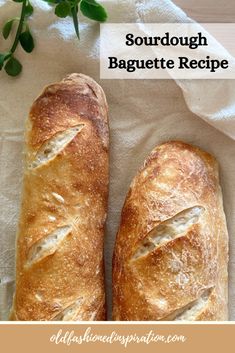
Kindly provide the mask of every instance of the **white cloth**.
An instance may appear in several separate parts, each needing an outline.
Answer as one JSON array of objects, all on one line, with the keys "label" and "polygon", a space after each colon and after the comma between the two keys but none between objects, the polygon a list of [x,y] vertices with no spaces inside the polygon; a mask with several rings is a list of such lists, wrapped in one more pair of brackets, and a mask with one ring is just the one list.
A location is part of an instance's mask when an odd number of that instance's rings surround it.
[{"label": "white cloth", "polygon": [[[158,143],[171,139],[179,139],[199,146],[216,156],[220,164],[221,180],[230,239],[229,287],[230,319],[235,319],[235,242],[233,231],[235,224],[235,189],[234,185],[235,165],[234,141],[235,135],[235,88],[233,80],[221,81],[181,81],[176,84],[174,80],[99,80],[99,25],[80,16],[81,39],[79,43],[74,34],[73,26],[70,19],[58,19],[47,4],[39,0],[34,0],[35,12],[30,23],[36,43],[35,51],[31,54],[24,53],[19,47],[16,54],[21,60],[24,66],[21,76],[16,78],[8,77],[4,72],[0,73],[0,225],[1,232],[0,249],[0,319],[6,319],[12,298],[14,275],[14,245],[17,226],[22,175],[22,153],[24,122],[32,102],[46,84],[59,80],[70,72],[81,72],[91,76],[101,84],[106,94],[109,105],[111,142],[110,187],[109,208],[105,246],[107,296],[110,313],[111,301],[111,267],[112,251],[124,199],[132,179],[148,154]],[[164,22],[191,21],[184,13],[169,0],[150,0],[142,1],[121,0],[117,1],[104,1],[109,17],[109,22]],[[11,1],[0,0],[0,23],[19,13],[19,5]],[[1,39],[0,51],[9,44]]]}]

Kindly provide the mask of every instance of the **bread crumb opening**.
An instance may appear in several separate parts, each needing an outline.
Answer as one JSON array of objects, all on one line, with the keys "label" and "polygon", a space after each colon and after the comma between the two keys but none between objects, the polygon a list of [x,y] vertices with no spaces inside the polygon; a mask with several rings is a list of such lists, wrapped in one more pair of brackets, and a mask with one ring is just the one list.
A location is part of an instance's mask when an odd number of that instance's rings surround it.
[{"label": "bread crumb opening", "polygon": [[149,232],[135,253],[132,259],[135,260],[141,257],[145,256],[154,250],[158,247],[176,238],[188,232],[192,225],[198,222],[201,215],[204,211],[204,207],[200,206],[196,206],[187,209],[177,214],[173,217],[165,221],[158,225]]}]

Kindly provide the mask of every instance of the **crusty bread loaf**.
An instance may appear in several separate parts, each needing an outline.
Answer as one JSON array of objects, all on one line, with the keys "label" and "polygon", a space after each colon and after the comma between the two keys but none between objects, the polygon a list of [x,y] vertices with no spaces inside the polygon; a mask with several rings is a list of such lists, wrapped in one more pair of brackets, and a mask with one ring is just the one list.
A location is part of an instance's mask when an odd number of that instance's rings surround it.
[{"label": "crusty bread loaf", "polygon": [[93,79],[81,74],[72,74],[60,82],[47,87],[33,105],[28,119],[26,135],[26,159],[23,186],[22,202],[17,243],[16,284],[16,291],[10,320],[105,320],[104,274],[103,261],[103,237],[107,208],[108,186],[108,148],[109,138],[106,100],[103,90]]},{"label": "crusty bread loaf", "polygon": [[226,224],[219,181],[217,163],[212,156],[197,148],[181,142],[167,142],[155,148],[148,157],[139,173],[133,180],[122,211],[121,222],[116,241],[113,264],[113,320],[183,320],[197,321],[204,320],[227,320],[227,280],[228,240]]}]

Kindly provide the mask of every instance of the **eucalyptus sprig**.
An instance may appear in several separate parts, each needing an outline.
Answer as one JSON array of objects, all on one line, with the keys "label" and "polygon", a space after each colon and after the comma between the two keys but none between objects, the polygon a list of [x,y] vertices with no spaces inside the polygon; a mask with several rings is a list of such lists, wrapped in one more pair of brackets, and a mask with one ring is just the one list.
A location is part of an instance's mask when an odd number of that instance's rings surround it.
[{"label": "eucalyptus sprig", "polygon": [[[9,19],[4,25],[2,31],[3,39],[7,39],[14,28],[16,28],[14,41],[10,49],[0,54],[0,71],[4,68],[7,74],[11,76],[17,76],[22,70],[22,66],[21,64],[14,54],[19,44],[27,53],[31,53],[34,48],[34,40],[29,28],[28,19],[32,14],[34,10],[30,0],[12,0],[17,3],[21,3],[21,12],[20,17],[16,17]],[[94,0],[42,0],[55,7],[54,14],[61,18],[72,17],[75,31],[79,40],[79,23],[78,16],[79,10],[86,17],[95,21],[104,22],[107,18],[107,13],[103,6]]]},{"label": "eucalyptus sprig", "polygon": [[17,48],[19,43],[24,50],[28,53],[31,53],[34,48],[34,41],[27,22],[28,18],[32,15],[33,11],[33,7],[29,0],[13,0],[14,2],[21,3],[21,12],[20,17],[15,17],[8,20],[4,25],[2,31],[3,39],[7,39],[16,24],[17,26],[15,37],[13,43],[10,49],[0,54],[0,71],[3,67],[7,74],[11,76],[17,76],[22,70],[22,66],[18,59],[17,60],[14,54]]}]

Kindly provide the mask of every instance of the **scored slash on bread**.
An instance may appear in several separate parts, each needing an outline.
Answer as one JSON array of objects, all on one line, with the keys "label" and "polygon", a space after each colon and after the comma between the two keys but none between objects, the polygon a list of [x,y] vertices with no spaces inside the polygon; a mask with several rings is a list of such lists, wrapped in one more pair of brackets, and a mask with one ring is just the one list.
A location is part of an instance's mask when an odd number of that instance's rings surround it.
[{"label": "scored slash on bread", "polygon": [[227,320],[228,316],[227,299],[227,289],[228,237],[218,173],[218,165],[212,156],[196,147],[177,141],[160,144],[150,153],[143,166],[132,182],[122,210],[121,221],[116,240],[113,261],[113,320],[183,320],[196,321]]},{"label": "scored slash on bread", "polygon": [[189,228],[189,227],[198,222],[200,215],[204,210],[204,208],[199,206],[194,207],[190,208],[183,211],[173,217],[162,222],[150,231],[145,237],[143,241],[140,245],[133,257],[133,261],[134,260],[140,257],[148,254],[159,246],[185,233]]},{"label": "scored slash on bread", "polygon": [[52,136],[49,140],[45,142],[35,154],[34,160],[33,160],[29,166],[29,168],[35,168],[40,167],[47,163],[58,155],[75,137],[82,129],[84,126],[84,124],[79,124],[78,126],[74,126],[65,130],[66,131],[59,132]]}]

